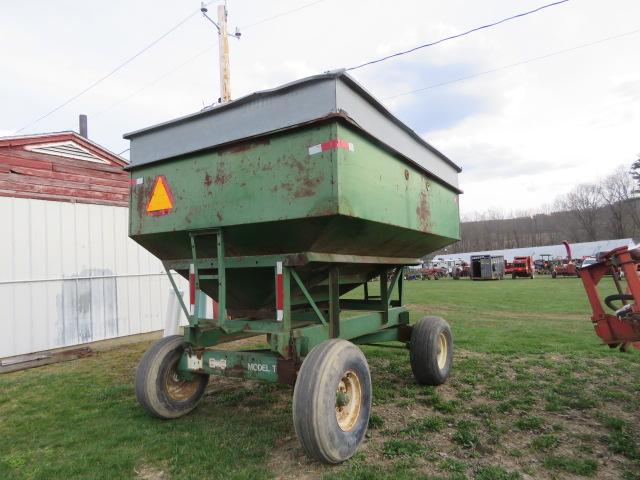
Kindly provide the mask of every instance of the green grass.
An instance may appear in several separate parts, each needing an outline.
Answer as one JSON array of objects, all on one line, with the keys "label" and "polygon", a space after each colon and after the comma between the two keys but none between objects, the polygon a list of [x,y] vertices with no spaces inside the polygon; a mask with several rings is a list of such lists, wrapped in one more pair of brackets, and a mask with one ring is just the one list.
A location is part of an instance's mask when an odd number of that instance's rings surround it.
[{"label": "green grass", "polygon": [[591,327],[589,307],[579,279],[540,279],[490,282],[452,281],[415,281],[404,284],[413,322],[427,313],[445,317],[452,326],[456,349],[453,374],[448,383],[438,388],[417,386],[412,379],[407,350],[372,346],[363,347],[371,368],[374,406],[368,436],[359,454],[341,466],[326,467],[307,460],[298,445],[291,420],[291,388],[214,378],[200,407],[184,418],[168,422],[148,417],[137,405],[133,385],[135,366],[149,344],[140,344],[94,355],[84,359],[0,376],[0,479],[71,479],[153,478],[163,471],[165,478],[262,479],[280,476],[337,479],[518,479],[525,473],[531,477],[560,478],[564,475],[640,479],[640,354],[636,351],[625,354],[602,345]]}]

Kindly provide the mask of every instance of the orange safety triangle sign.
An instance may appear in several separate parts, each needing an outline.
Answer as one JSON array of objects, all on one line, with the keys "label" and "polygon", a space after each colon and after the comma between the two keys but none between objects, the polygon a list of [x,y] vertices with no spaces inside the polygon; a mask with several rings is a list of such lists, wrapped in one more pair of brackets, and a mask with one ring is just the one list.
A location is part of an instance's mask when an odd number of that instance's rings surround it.
[{"label": "orange safety triangle sign", "polygon": [[172,193],[165,176],[158,176],[155,181],[149,201],[147,205],[146,210],[148,215],[164,215],[169,213],[173,209],[174,201]]}]

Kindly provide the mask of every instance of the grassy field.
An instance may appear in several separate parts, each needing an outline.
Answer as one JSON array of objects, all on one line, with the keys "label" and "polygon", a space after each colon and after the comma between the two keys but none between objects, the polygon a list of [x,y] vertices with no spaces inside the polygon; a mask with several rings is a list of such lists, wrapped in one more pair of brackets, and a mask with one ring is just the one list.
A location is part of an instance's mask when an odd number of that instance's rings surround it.
[{"label": "grassy field", "polygon": [[405,348],[364,347],[373,374],[374,406],[366,441],[355,458],[337,467],[324,467],[306,459],[298,445],[291,421],[291,387],[214,378],[198,410],[180,420],[164,421],[148,418],[136,404],[133,384],[136,365],[148,343],[100,353],[85,359],[0,376],[0,479],[219,478],[223,479],[306,478],[345,479],[461,479],[498,480],[536,478],[640,479],[640,354],[636,351],[624,354],[601,345],[589,322],[590,312],[580,280],[540,278],[485,283],[447,280],[407,282],[406,291],[413,321],[426,314],[443,315],[452,325],[456,346],[454,370],[448,383],[438,388],[416,386],[412,378]]}]

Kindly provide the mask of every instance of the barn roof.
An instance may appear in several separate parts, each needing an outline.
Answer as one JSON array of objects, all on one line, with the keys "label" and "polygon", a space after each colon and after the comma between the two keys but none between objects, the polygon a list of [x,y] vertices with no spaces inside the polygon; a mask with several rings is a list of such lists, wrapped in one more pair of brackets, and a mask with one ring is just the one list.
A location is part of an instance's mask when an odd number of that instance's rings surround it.
[{"label": "barn roof", "polygon": [[50,200],[127,206],[129,190],[128,175],[122,168],[128,164],[126,160],[103,147],[71,131],[7,137],[0,137],[0,196],[43,199]]}]

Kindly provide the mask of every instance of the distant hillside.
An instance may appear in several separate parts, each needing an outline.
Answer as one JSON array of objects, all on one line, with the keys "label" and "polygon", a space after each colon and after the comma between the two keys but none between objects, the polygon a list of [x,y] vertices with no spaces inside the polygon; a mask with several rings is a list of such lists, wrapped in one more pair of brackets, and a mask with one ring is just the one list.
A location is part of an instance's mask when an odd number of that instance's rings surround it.
[{"label": "distant hillside", "polygon": [[[640,201],[635,199],[613,205],[600,207],[593,209],[584,209],[563,211],[512,218],[493,218],[461,223],[461,241],[447,247],[446,253],[453,253],[525,247],[529,246],[559,244],[563,239],[572,242],[583,242],[615,238],[637,238],[640,234]],[[436,253],[444,253],[443,249]]]}]

